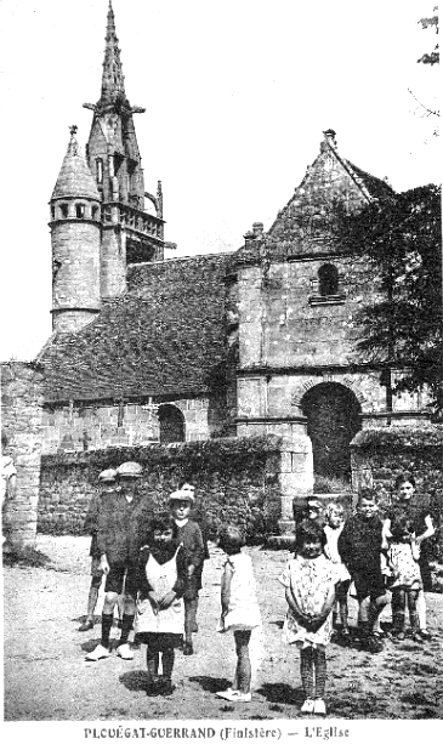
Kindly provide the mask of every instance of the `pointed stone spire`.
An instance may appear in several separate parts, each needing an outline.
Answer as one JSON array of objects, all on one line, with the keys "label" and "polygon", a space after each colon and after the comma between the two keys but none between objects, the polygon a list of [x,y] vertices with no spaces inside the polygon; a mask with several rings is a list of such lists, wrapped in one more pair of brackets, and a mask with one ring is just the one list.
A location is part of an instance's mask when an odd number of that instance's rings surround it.
[{"label": "pointed stone spire", "polygon": [[101,200],[96,185],[85,158],[81,152],[78,142],[76,138],[77,126],[74,125],[70,127],[71,136],[58,178],[52,194],[51,200],[55,200],[60,198],[77,197],[92,198],[90,199]]},{"label": "pointed stone spire", "polygon": [[120,56],[120,50],[118,46],[118,39],[116,34],[114,13],[111,0],[109,1],[107,20],[106,42],[102,81],[101,98],[100,102],[102,105],[113,104],[118,100],[122,101],[126,99],[124,84],[124,78]]}]

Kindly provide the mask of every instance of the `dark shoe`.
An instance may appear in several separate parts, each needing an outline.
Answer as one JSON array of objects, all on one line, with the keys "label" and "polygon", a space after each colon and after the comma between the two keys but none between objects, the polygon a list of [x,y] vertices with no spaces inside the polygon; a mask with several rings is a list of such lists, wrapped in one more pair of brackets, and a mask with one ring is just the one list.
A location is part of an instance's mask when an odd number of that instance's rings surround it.
[{"label": "dark shoe", "polygon": [[146,692],[147,696],[154,697],[159,695],[160,693],[160,680],[157,678],[153,678],[149,683],[146,689]]},{"label": "dark shoe", "polygon": [[371,653],[379,653],[383,651],[383,645],[380,639],[373,635],[369,635],[363,643],[363,648]]},{"label": "dark shoe", "polygon": [[183,646],[183,654],[186,655],[193,655],[194,651],[193,649],[193,645],[188,643],[185,643]]},{"label": "dark shoe", "polygon": [[158,695],[168,696],[173,694],[175,687],[172,683],[170,678],[161,678],[159,681]]},{"label": "dark shoe", "polygon": [[80,632],[84,632],[94,628],[94,624],[93,621],[89,620],[85,620],[82,624],[78,629]]},{"label": "dark shoe", "polygon": [[422,640],[427,641],[432,640],[432,635],[426,630],[420,630],[419,632],[419,636],[420,634]]}]

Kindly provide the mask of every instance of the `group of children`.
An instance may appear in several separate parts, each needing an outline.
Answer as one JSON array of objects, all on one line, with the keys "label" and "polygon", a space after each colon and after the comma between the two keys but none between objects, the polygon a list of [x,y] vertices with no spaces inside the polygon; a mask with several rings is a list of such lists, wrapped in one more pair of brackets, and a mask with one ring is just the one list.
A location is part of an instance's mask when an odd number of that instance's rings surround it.
[{"label": "group of children", "polygon": [[429,589],[430,570],[423,542],[436,532],[429,509],[414,505],[415,480],[409,473],[398,476],[395,484],[396,496],[389,508],[382,516],[376,496],[372,490],[364,489],[360,492],[356,512],[345,521],[343,507],[337,503],[330,503],[325,510],[325,524],[320,519],[320,504],[313,498],[307,502],[305,517],[297,524],[295,555],[280,578],[284,586],[288,608],[284,625],[284,638],[290,644],[296,644],[300,650],[300,667],[302,684],[306,698],[301,709],[302,713],[323,715],[327,712],[324,700],[326,673],[326,648],[341,618],[340,634],[343,644],[349,643],[347,593],[354,591],[358,604],[358,638],[362,647],[373,653],[383,651],[382,638],[386,635],[380,626],[380,616],[391,595],[392,615],[391,637],[396,641],[406,638],[406,609],[408,609],[411,638],[419,642],[431,638],[426,627],[426,609],[423,589]]},{"label": "group of children", "polygon": [[[423,541],[435,532],[431,516],[426,510],[419,513],[412,502],[416,482],[411,475],[401,475],[396,482],[397,497],[382,520],[375,494],[367,489],[360,493],[356,512],[345,521],[343,506],[330,502],[325,513],[325,524],[320,518],[320,508],[314,499],[307,503],[305,517],[296,523],[295,555],[278,579],[284,587],[287,606],[283,630],[284,641],[300,649],[300,671],[305,698],[301,713],[325,715],[326,648],[340,620],[343,643],[349,642],[347,597],[354,589],[358,604],[358,631],[361,645],[374,654],[382,650],[380,615],[388,600],[388,588],[392,591],[393,637],[400,640],[405,637],[405,611],[408,606],[412,638],[418,641],[428,637],[425,624],[419,621],[417,605],[424,585],[419,563]],[[127,571],[133,579],[132,594],[135,598],[136,617],[131,620],[138,638],[147,648],[148,695],[172,694],[172,674],[176,649],[181,648],[186,656],[193,653],[192,635],[197,631],[197,611],[204,559],[208,557],[207,544],[199,524],[191,519],[194,487],[186,485],[169,496],[170,511],[151,515],[139,548],[135,569]],[[217,542],[226,555],[221,582],[221,616],[216,630],[234,634],[237,663],[232,687],[216,694],[221,698],[236,702],[251,702],[251,665],[249,646],[252,632],[262,625],[251,558],[242,550],[245,540],[239,527],[229,523],[220,529]],[[109,644],[103,642],[86,658],[94,662],[109,655]],[[100,516],[98,512],[98,536],[100,532]]]}]

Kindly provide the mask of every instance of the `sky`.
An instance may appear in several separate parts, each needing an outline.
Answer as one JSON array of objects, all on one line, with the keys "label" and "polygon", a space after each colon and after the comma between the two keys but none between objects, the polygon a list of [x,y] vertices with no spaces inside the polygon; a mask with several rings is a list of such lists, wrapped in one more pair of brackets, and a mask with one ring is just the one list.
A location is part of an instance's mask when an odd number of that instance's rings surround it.
[{"label": "sky", "polygon": [[[162,180],[166,241],[177,243],[175,254],[181,256],[237,250],[254,221],[262,221],[266,231],[317,156],[324,129],[335,129],[340,154],[369,173],[388,180],[397,192],[431,182],[441,182],[440,141],[432,134],[439,121],[424,109],[438,107],[439,68],[416,64],[419,57],[434,46],[436,38],[432,30],[423,31],[417,20],[432,13],[433,1],[412,0],[185,0],[112,0],[127,92],[131,104],[146,107],[146,113],[134,115],[147,192],[156,192],[157,181]],[[49,230],[49,202],[69,141],[69,126],[77,124],[79,144],[85,147],[93,114],[81,104],[98,101],[100,94],[108,0],[0,0],[0,89],[2,93],[0,198],[1,222],[0,360],[34,358],[51,332],[51,246]]]}]

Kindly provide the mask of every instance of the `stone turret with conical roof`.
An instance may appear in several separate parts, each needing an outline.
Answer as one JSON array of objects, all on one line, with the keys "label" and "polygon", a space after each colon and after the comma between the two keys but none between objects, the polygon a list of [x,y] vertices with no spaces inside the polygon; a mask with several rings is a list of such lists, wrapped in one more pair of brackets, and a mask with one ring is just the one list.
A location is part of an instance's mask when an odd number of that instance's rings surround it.
[{"label": "stone turret with conical roof", "polygon": [[50,201],[51,209],[52,279],[52,323],[54,331],[77,331],[92,320],[101,308],[100,286],[100,226],[101,210],[100,195],[85,158],[81,152],[76,136],[77,127],[72,125],[69,145]]},{"label": "stone turret with conical roof", "polygon": [[[95,104],[83,104],[94,112],[87,150],[88,165],[95,178],[102,202],[102,237],[101,292],[102,299],[109,299],[123,292],[126,287],[126,270],[129,263],[162,260],[164,256],[164,224],[162,216],[162,196],[160,182],[155,196],[145,191],[144,178],[133,118],[134,113],[145,112],[143,108],[130,105],[125,92],[125,84],[112,5],[110,0],[107,18],[106,39],[100,100]],[[153,213],[145,212],[145,198],[149,199]]]}]

